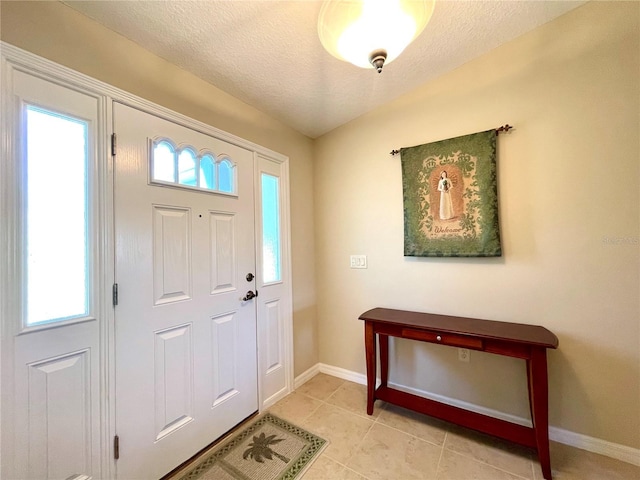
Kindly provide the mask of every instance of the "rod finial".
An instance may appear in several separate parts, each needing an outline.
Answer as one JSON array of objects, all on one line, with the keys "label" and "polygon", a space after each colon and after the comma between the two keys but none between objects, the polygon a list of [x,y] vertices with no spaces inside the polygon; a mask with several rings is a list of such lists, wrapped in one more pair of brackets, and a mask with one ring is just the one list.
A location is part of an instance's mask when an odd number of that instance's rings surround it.
[{"label": "rod finial", "polygon": [[513,127],[508,124],[501,126],[496,129],[496,135],[497,135],[501,132],[508,132],[509,130],[515,128]]}]

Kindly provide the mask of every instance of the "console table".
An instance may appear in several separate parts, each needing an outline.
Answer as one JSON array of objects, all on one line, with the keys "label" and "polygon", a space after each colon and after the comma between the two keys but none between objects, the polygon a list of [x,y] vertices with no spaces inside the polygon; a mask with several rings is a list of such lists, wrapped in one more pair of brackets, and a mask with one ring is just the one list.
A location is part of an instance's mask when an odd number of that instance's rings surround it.
[{"label": "console table", "polygon": [[[375,399],[381,400],[511,441],[536,450],[545,480],[552,480],[550,463],[548,429],[548,385],[546,352],[548,348],[558,348],[558,338],[544,327],[538,326],[390,309],[376,308],[362,314],[359,318],[365,322],[365,337],[367,380],[367,414],[372,415]],[[530,409],[533,427],[523,426],[407,393],[388,386],[388,340],[389,336],[481,351],[518,358],[526,360]],[[381,385],[376,389],[376,334],[379,338],[381,376]]]}]

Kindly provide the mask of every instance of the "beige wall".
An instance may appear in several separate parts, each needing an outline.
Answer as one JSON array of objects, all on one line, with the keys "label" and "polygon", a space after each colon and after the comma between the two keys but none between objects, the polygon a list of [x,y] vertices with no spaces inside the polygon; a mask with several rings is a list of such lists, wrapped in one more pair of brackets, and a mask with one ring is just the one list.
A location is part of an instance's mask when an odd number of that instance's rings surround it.
[{"label": "beige wall", "polygon": [[[318,311],[321,362],[364,374],[363,325],[357,318],[365,310],[379,306],[544,325],[559,336],[560,348],[549,353],[550,391],[550,424],[555,427],[640,449],[640,282],[639,277],[640,167],[640,3],[594,2],[579,8],[316,140],[315,181]],[[403,258],[403,212],[400,158],[388,155],[391,150],[485,130],[508,123],[517,128],[498,138],[500,212],[504,257],[494,259]],[[528,418],[526,379],[523,361],[472,352],[470,364],[458,362],[455,349],[399,340],[392,355],[391,375],[392,381]],[[349,270],[349,254],[368,254],[369,269]],[[621,244],[608,244],[606,238],[625,237]]]},{"label": "beige wall", "polygon": [[4,2],[0,3],[0,38],[6,42],[66,66],[218,128],[286,155],[290,158],[293,290],[295,353],[295,373],[299,374],[318,362],[316,325],[315,274],[313,225],[313,144],[312,140],[189,73],[174,66],[58,2]]}]

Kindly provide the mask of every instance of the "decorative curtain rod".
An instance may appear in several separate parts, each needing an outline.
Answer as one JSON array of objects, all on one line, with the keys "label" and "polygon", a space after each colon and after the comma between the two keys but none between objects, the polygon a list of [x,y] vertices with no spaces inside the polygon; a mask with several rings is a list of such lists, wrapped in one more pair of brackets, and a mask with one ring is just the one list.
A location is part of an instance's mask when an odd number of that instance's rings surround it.
[{"label": "decorative curtain rod", "polygon": [[[515,127],[508,125],[510,124],[506,124],[495,129],[496,135],[498,135],[502,132],[506,132]],[[399,150],[392,150],[389,155],[396,155],[401,152]]]}]

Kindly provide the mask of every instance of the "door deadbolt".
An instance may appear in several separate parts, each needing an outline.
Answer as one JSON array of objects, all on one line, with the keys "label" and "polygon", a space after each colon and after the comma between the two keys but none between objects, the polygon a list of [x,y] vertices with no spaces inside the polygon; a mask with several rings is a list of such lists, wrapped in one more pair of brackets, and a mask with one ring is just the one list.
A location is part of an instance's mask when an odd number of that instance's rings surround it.
[{"label": "door deadbolt", "polygon": [[254,278],[254,275],[252,273],[248,273],[246,276],[246,278],[247,282],[251,282]]}]

